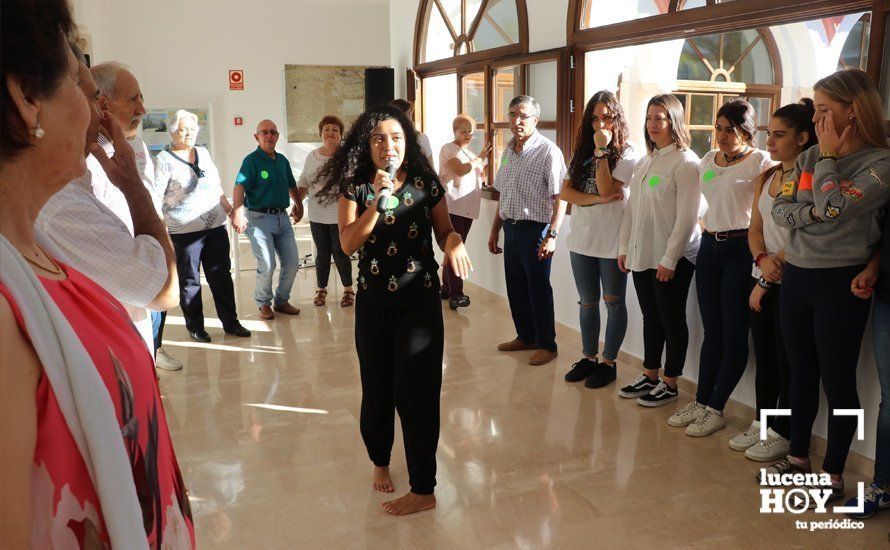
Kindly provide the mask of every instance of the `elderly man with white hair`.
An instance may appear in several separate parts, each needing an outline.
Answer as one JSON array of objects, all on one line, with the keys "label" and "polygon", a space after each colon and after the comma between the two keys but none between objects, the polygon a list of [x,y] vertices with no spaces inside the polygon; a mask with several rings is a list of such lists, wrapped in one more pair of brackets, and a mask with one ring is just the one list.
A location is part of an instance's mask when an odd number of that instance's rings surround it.
[{"label": "elderly man with white hair", "polygon": [[[145,112],[142,93],[137,79],[125,65],[115,62],[107,62],[95,66],[90,69],[99,91],[97,98],[99,109],[112,117],[123,130],[124,137],[132,146],[140,179],[146,188],[151,189],[154,178],[154,167],[146,146],[137,136],[138,129]],[[133,234],[134,228],[130,208],[123,194],[108,178],[96,158],[92,155],[86,160],[93,177],[91,184],[94,195],[106,206],[119,217]],[[151,310],[150,314],[150,324],[152,331],[152,350],[156,358],[156,366],[168,370],[178,370],[182,368],[181,362],[172,357],[161,347],[166,311]],[[98,142],[108,157],[114,157],[114,148],[107,132],[103,131],[98,135]],[[143,315],[149,316],[145,311],[133,310],[131,314],[138,325]],[[156,211],[158,208],[158,198],[153,196],[152,200]]]},{"label": "elderly man with white hair", "polygon": [[157,156],[153,195],[161,197],[161,209],[176,252],[180,292],[180,304],[190,338],[200,342],[210,342],[211,338],[205,327],[201,295],[200,267],[202,267],[213,297],[218,316],[226,333],[241,337],[248,337],[252,334],[238,322],[231,271],[229,236],[224,223],[232,208],[222,190],[220,176],[206,148],[195,146],[199,130],[198,117],[193,113],[180,109],[166,122],[173,144]]}]

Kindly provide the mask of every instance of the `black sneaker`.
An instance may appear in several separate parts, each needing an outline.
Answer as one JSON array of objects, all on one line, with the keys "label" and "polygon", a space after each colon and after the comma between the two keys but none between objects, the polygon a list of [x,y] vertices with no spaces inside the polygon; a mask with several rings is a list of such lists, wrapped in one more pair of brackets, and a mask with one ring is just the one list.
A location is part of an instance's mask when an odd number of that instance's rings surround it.
[{"label": "black sneaker", "polygon": [[593,389],[605,387],[616,380],[616,372],[617,364],[610,365],[603,363],[598,363],[592,373],[587,378],[585,381],[585,387]]},{"label": "black sneaker", "polygon": [[796,463],[792,461],[790,456],[786,456],[786,458],[766,468],[761,468],[757,473],[755,477],[758,483],[764,484],[763,474],[780,476],[786,474],[808,474],[812,472],[808,463],[806,466],[800,466]]},{"label": "black sneaker", "polygon": [[465,295],[460,295],[462,296],[457,299],[458,306],[461,307],[467,307],[469,306],[471,302],[469,296]]},{"label": "black sneaker", "polygon": [[448,305],[451,310],[457,310],[459,306],[459,301],[456,299],[449,299],[448,301]]},{"label": "black sneaker", "polygon": [[598,364],[596,361],[592,361],[584,357],[580,361],[573,364],[572,368],[564,377],[565,381],[570,382],[578,382],[586,379],[594,372]]},{"label": "black sneaker", "polygon": [[676,401],[678,396],[678,389],[669,387],[664,381],[659,381],[658,385],[648,393],[638,398],[637,403],[642,406],[651,407],[658,407]]},{"label": "black sneaker", "polygon": [[209,334],[203,329],[193,331],[188,331],[189,336],[194,340],[199,342],[206,343],[211,342],[211,338]]},{"label": "black sneaker", "polygon": [[618,390],[618,393],[621,397],[630,399],[639,397],[647,394],[658,385],[660,379],[653,380],[646,376],[644,372],[640,374],[634,381],[634,382]]}]

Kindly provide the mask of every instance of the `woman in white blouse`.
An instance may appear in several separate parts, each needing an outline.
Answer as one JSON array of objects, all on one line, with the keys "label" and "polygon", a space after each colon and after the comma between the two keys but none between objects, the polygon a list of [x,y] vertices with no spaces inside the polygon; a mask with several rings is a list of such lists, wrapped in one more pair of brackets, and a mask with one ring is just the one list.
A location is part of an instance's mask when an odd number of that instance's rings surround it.
[{"label": "woman in white blouse", "polygon": [[341,248],[339,233],[337,204],[326,204],[325,199],[315,196],[327,182],[319,179],[320,170],[341,146],[344,124],[340,118],[327,114],[318,124],[319,134],[322,140],[322,146],[314,150],[307,155],[302,172],[298,181],[298,195],[301,200],[309,194],[308,211],[311,232],[316,251],[316,267],[317,291],[313,302],[316,307],[325,305],[332,255],[345,291],[340,302],[341,307],[348,307],[354,304],[355,293],[353,287],[352,260]]},{"label": "woman in white blouse", "polygon": [[[443,145],[439,154],[439,174],[441,182],[445,186],[447,203],[453,228],[465,242],[473,221],[478,218],[482,196],[483,170],[491,146],[487,144],[479,156],[468,148],[476,128],[476,121],[468,115],[460,114],[453,121],[454,141]],[[463,279],[455,275],[450,266],[446,264],[443,269],[443,279],[441,289],[441,298],[447,299],[452,310],[470,305],[470,298],[463,293]]]},{"label": "woman in white blouse", "polygon": [[[645,140],[649,154],[640,161],[631,180],[629,201],[620,226],[618,265],[625,273],[631,270],[644,321],[644,372],[632,383],[619,390],[619,395],[626,398],[636,398],[639,405],[655,407],[677,400],[677,378],[682,375],[688,342],[688,327],[686,321],[686,302],[689,288],[695,269],[694,263],[700,239],[697,223],[700,200],[699,173],[699,157],[689,149],[690,137],[684,122],[683,107],[672,94],[654,96],[647,105]],[[663,352],[666,356],[663,379],[658,378]]]},{"label": "woman in white blouse", "polygon": [[715,125],[718,149],[708,152],[701,161],[701,189],[708,206],[702,220],[704,231],[696,263],[696,287],[704,334],[701,350],[698,387],[695,399],[669,418],[669,425],[677,427],[686,426],[685,435],[696,437],[707,436],[725,427],[722,411],[744,372],[748,357],[749,310],[748,299],[754,283],[750,275],[752,259],[748,244],[748,234],[756,182],[764,171],[774,164],[767,153],[752,146],[757,127],[755,110],[747,101],[740,99],[723,104],[717,113]]},{"label": "woman in white blouse", "polygon": [[[626,189],[638,159],[634,146],[628,142],[629,131],[624,113],[615,95],[608,91],[599,91],[591,97],[584,112],[569,170],[570,176],[561,189],[561,199],[573,205],[570,218],[571,230],[567,240],[573,273],[580,298],[580,322],[584,355],[565,376],[566,382],[584,381],[587,388],[605,387],[616,379],[616,359],[627,329],[627,313],[625,297],[627,275],[618,266],[618,238],[625,207]],[[602,357],[599,356],[600,320],[600,296],[605,304],[608,313]]]},{"label": "woman in white blouse", "polygon": [[157,193],[163,195],[162,212],[176,252],[180,292],[180,304],[190,338],[200,342],[210,342],[211,338],[205,329],[201,295],[200,267],[202,267],[213,297],[218,316],[226,333],[247,338],[252,334],[238,322],[231,271],[229,236],[224,224],[232,208],[222,190],[220,176],[206,148],[195,146],[199,129],[197,115],[184,110],[178,110],[167,122],[167,128],[172,138],[172,146],[158,155],[156,162],[154,187]]}]

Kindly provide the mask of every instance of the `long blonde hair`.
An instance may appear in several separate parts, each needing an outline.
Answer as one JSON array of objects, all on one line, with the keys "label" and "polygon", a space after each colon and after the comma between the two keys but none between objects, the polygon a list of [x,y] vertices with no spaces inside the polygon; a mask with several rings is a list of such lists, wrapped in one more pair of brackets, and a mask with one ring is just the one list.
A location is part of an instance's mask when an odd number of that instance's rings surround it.
[{"label": "long blonde hair", "polygon": [[819,80],[814,86],[814,90],[820,90],[829,96],[832,100],[852,106],[855,117],[854,122],[856,131],[866,143],[874,147],[889,148],[885,137],[884,120],[880,96],[878,92],[867,73],[859,69],[850,69],[840,71]]}]

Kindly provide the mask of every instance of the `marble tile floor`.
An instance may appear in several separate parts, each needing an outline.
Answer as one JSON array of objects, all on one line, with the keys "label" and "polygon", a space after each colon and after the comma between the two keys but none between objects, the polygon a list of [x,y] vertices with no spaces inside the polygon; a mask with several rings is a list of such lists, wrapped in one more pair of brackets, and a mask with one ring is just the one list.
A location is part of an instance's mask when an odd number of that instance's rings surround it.
[{"label": "marble tile floor", "polygon": [[[164,347],[187,365],[182,372],[160,372],[160,383],[177,454],[190,494],[200,548],[230,549],[325,549],[752,548],[887,548],[890,511],[866,521],[864,530],[809,532],[795,528],[795,521],[820,521],[844,516],[805,514],[761,515],[757,465],[727,447],[728,440],[745,426],[743,418],[729,418],[729,427],[708,438],[690,438],[665,423],[674,406],[648,410],[616,395],[616,384],[596,391],[562,381],[581,346],[578,332],[559,325],[560,358],[548,365],[534,368],[526,363],[529,352],[500,354],[494,345],[514,336],[506,300],[468,284],[473,305],[456,313],[445,308],[446,344],[436,510],[405,517],[388,516],[379,504],[391,497],[371,490],[371,468],[359,432],[360,383],[353,341],[353,309],[339,307],[339,288],[332,287],[326,307],[313,307],[314,272],[302,269],[291,301],[303,309],[298,318],[280,315],[273,321],[260,321],[253,303],[253,275],[245,271],[235,280],[241,319],[255,334],[248,340],[225,335],[218,324],[207,287],[204,296],[211,345],[189,341],[178,309],[169,313]],[[397,496],[408,489],[403,447],[397,430],[392,467]],[[630,382],[637,371],[621,366],[617,386]],[[847,472],[848,495],[865,475]]]}]

